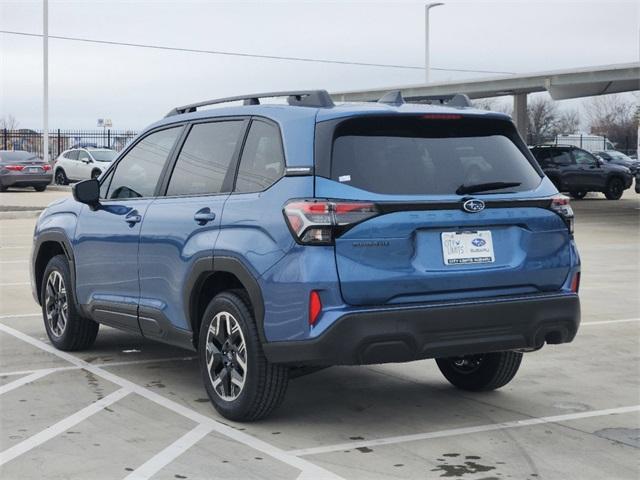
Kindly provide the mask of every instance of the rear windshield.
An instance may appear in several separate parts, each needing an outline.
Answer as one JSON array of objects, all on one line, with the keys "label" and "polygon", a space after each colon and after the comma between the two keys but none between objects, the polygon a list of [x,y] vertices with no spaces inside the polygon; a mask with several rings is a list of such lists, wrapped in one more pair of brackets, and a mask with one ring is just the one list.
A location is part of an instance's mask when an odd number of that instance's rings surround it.
[{"label": "rear windshield", "polygon": [[541,182],[541,176],[523,152],[526,148],[510,122],[502,120],[469,118],[456,115],[441,117],[433,114],[417,117],[371,117],[350,119],[339,124],[334,132],[330,176],[333,180],[375,193],[386,194],[454,194],[463,186],[508,182],[508,187],[490,188],[476,194],[525,191],[535,188]]}]

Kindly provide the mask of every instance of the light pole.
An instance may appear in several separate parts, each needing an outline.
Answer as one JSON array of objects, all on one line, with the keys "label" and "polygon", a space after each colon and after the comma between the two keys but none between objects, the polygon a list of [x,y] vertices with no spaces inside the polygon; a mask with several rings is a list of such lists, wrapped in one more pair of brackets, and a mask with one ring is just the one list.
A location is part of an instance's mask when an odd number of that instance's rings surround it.
[{"label": "light pole", "polygon": [[43,159],[45,163],[49,163],[49,152],[48,117],[48,0],[43,0]]},{"label": "light pole", "polygon": [[439,6],[444,5],[444,3],[430,3],[425,5],[425,83],[429,83],[430,79],[430,62],[429,39],[430,30],[429,27],[429,13],[430,9]]}]

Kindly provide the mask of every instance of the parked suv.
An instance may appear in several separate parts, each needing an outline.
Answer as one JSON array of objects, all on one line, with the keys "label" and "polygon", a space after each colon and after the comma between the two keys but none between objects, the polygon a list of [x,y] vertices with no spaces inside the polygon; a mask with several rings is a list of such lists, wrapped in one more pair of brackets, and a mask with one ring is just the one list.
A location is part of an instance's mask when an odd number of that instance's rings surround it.
[{"label": "parked suv", "polygon": [[[235,97],[180,107],[142,132],[100,178],[76,183],[72,198],[53,203],[41,216],[35,229],[32,268],[34,298],[41,304],[48,338],[58,349],[75,350],[91,347],[101,323],[198,352],[205,388],[215,408],[226,418],[246,421],[264,417],[282,401],[290,374],[332,365],[360,365],[434,358],[445,377],[456,387],[473,391],[492,390],[507,384],[518,370],[524,352],[573,340],[580,322],[579,296],[580,262],[573,237],[571,208],[538,166],[507,115],[466,108],[464,98],[454,97],[449,106],[405,104],[398,94],[383,97],[378,103],[334,105],[325,90]],[[198,111],[199,107],[242,99],[245,104]],[[260,98],[286,95],[286,104],[260,104]]]},{"label": "parked suv", "polygon": [[633,177],[630,171],[627,167],[603,161],[588,151],[572,146],[561,146],[557,145],[551,146],[534,146],[531,150],[544,172],[551,180],[559,191],[568,192],[574,199],[583,199],[589,191],[603,192],[608,200],[617,200],[621,198],[624,191],[632,185]]},{"label": "parked suv", "polygon": [[61,185],[65,185],[72,181],[76,181],[94,178],[98,178],[102,172],[106,170],[118,154],[113,150],[104,148],[90,148],[72,148],[61,153],[55,161],[54,170],[54,176],[56,184]]}]

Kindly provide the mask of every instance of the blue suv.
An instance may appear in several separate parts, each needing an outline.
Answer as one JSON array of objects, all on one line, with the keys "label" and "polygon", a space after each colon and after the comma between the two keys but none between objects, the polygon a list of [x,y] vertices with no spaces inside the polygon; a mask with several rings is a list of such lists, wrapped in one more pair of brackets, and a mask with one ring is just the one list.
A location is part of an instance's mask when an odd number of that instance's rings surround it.
[{"label": "blue suv", "polygon": [[[512,380],[525,352],[573,340],[578,328],[580,263],[573,237],[573,214],[567,201],[542,172],[507,115],[471,109],[463,95],[422,104],[405,103],[399,93],[387,94],[377,103],[335,105],[325,90],[263,94],[214,100],[177,108],[138,136],[100,177],[75,184],[72,197],[52,204],[40,216],[35,231],[31,273],[34,297],[40,303],[49,340],[62,351],[90,348],[102,324],[198,352],[204,385],[215,408],[228,419],[250,421],[266,416],[283,400],[289,378],[331,365],[360,365],[434,358],[445,377],[458,388],[475,391],[497,389]],[[260,103],[262,98],[284,96],[287,103]],[[204,106],[234,101],[244,103],[202,110]]]}]

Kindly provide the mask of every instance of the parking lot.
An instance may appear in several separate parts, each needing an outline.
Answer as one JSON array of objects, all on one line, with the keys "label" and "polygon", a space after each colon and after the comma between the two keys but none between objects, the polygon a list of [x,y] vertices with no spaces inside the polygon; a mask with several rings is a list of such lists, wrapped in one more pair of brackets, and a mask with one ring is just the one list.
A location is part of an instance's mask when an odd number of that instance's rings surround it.
[{"label": "parking lot", "polygon": [[526,355],[519,373],[505,388],[494,392],[473,394],[452,389],[431,360],[405,364],[331,368],[291,381],[285,403],[268,419],[252,424],[234,424],[219,417],[208,402],[193,353],[156,343],[102,326],[92,350],[69,354],[52,349],[46,337],[39,308],[30,295],[28,264],[36,207],[70,193],[68,188],[53,188],[42,194],[27,191],[3,194],[0,199],[6,211],[9,205],[25,207],[22,214],[5,215],[0,221],[0,475],[4,479],[76,478],[183,479],[225,478],[332,479],[438,478],[489,479],[638,479],[640,438],[640,196],[627,189],[621,201],[608,201],[596,193],[573,204],[576,215],[576,236],[582,259],[582,326],[574,343],[548,347]]}]

